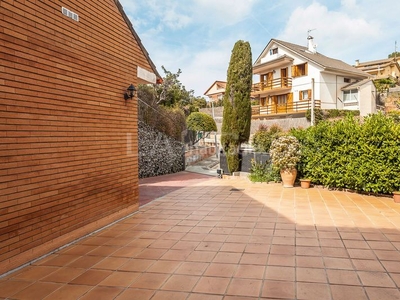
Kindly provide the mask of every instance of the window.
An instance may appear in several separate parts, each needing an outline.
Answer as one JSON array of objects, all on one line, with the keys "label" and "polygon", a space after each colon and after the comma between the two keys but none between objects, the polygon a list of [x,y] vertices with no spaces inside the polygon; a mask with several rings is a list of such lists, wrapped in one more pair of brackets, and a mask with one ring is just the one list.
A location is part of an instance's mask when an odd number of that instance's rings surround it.
[{"label": "window", "polygon": [[344,78],[344,82],[346,83],[350,83],[351,82],[350,78]]},{"label": "window", "polygon": [[299,100],[310,100],[311,98],[311,91],[310,89],[308,90],[303,90],[299,92]]},{"label": "window", "polygon": [[278,54],[278,48],[272,48],[274,49],[270,49],[270,55]]},{"label": "window", "polygon": [[292,67],[292,77],[296,77],[309,75],[308,74],[308,64],[306,63],[302,63],[304,64],[294,65]]},{"label": "window", "polygon": [[353,89],[351,90],[343,91],[343,101],[346,102],[358,102],[358,91],[357,89]]},{"label": "window", "polygon": [[286,104],[287,102],[287,96],[286,94],[284,95],[280,95],[276,96],[277,100],[277,104],[280,105]]}]

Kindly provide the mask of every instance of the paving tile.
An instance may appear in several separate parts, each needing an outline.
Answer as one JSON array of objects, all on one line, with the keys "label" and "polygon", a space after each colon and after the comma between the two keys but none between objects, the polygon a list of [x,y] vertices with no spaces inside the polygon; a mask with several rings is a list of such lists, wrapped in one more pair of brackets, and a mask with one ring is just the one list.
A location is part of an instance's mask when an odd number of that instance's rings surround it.
[{"label": "paving tile", "polygon": [[172,275],[161,288],[162,290],[179,291],[187,292],[191,292],[193,288],[196,284],[198,281],[200,277],[198,276],[177,275]]},{"label": "paving tile", "polygon": [[362,283],[364,286],[383,287],[395,287],[395,284],[387,273],[379,272],[373,272],[359,271],[357,272],[360,278]]},{"label": "paving tile", "polygon": [[143,272],[149,268],[156,260],[142,259],[133,259],[131,260],[130,260],[121,266],[120,266],[118,270],[123,271],[142,272]]},{"label": "paving tile", "polygon": [[400,299],[400,293],[399,289],[395,288],[384,288],[370,287],[366,287],[365,289],[367,294],[369,298],[369,300],[396,300]]},{"label": "paving tile", "polygon": [[39,282],[34,282],[34,283],[21,290],[12,296],[12,297],[16,299],[27,300],[39,300],[43,299],[61,287],[62,287],[62,284],[55,283]]},{"label": "paving tile", "polygon": [[385,270],[380,262],[381,261],[374,260],[354,259],[352,259],[352,262],[356,270],[365,271],[373,271],[384,272]]},{"label": "paving tile", "polygon": [[295,257],[296,261],[296,267],[315,268],[324,268],[324,262],[322,257],[302,256],[297,256]]},{"label": "paving tile", "polygon": [[328,284],[314,283],[308,283],[298,282],[296,283],[297,291],[297,299],[301,299],[316,300],[325,299],[323,300],[331,299],[330,289]]},{"label": "paving tile", "polygon": [[235,278],[252,279],[263,279],[265,270],[265,266],[249,265],[240,264],[239,266],[238,264],[236,271],[234,275]]},{"label": "paving tile", "polygon": [[5,281],[0,281],[0,297],[9,298],[10,298],[15,294],[24,289],[33,283],[34,282],[23,280],[3,280]]},{"label": "paving tile", "polygon": [[333,284],[350,285],[360,285],[360,281],[359,281],[357,273],[355,271],[347,270],[337,270],[329,269],[327,270],[326,270],[328,277],[329,283]]},{"label": "paving tile", "polygon": [[153,290],[137,289],[129,288],[125,290],[114,299],[119,300],[134,300],[132,299],[139,300],[150,300],[153,295],[154,295],[155,291]]},{"label": "paving tile", "polygon": [[197,284],[193,290],[193,292],[199,293],[214,294],[225,294],[227,288],[230,282],[230,278],[210,277],[202,276],[199,280]]},{"label": "paving tile", "polygon": [[295,256],[291,255],[280,255],[271,254],[268,258],[268,265],[274,266],[272,265],[279,266],[287,266],[294,267],[295,265]]},{"label": "paving tile", "polygon": [[134,280],[140,276],[140,273],[136,272],[113,272],[113,273],[98,284],[98,285],[102,286],[115,287],[127,287],[131,285]]},{"label": "paving tile", "polygon": [[190,294],[187,300],[222,300],[224,298],[225,300],[229,300],[229,296],[225,297],[219,295],[201,294]]},{"label": "paving tile", "polygon": [[41,279],[41,281],[50,282],[67,283],[71,281],[80,275],[85,272],[85,269],[75,268],[65,267],[61,267],[63,268],[58,268],[57,271],[56,271],[45,277]]},{"label": "paving tile", "polygon": [[[211,262],[216,257],[217,253],[218,252],[210,251],[193,251],[186,259],[186,261],[201,262]],[[229,252],[228,254],[230,254]]]},{"label": "paving tile", "polygon": [[122,288],[114,287],[101,287],[97,286],[84,295],[81,299],[84,300],[104,300],[113,299],[122,293],[123,289]]},{"label": "paving tile", "polygon": [[76,285],[65,285],[60,288],[43,299],[45,300],[49,300],[53,299],[62,300],[72,300],[81,299],[79,298],[93,288],[92,286]]},{"label": "paving tile", "polygon": [[277,298],[282,299],[280,298],[289,299],[293,299],[296,297],[295,284],[294,282],[280,281],[274,281],[266,280],[263,285],[262,290],[261,296],[264,297],[273,298]]},{"label": "paving tile", "polygon": [[331,269],[337,269],[352,270],[353,268],[352,264],[350,259],[342,258],[323,257],[324,263],[326,268]]},{"label": "paving tile", "polygon": [[267,266],[265,274],[265,279],[270,280],[277,280],[294,281],[295,279],[295,268],[289,267],[268,266]]},{"label": "paving tile", "polygon": [[233,278],[227,290],[226,294],[229,295],[241,296],[252,297],[258,297],[260,293],[260,290],[262,286],[262,280],[248,279],[241,279]]},{"label": "paving tile", "polygon": [[162,291],[157,291],[151,299],[154,300],[186,300],[189,294],[188,293],[180,292]]},{"label": "paving tile", "polygon": [[296,281],[301,282],[306,282],[323,283],[327,283],[327,275],[325,270],[323,269],[309,268],[303,268],[297,267],[296,270]]},{"label": "paving tile", "polygon": [[333,300],[348,300],[350,296],[352,300],[368,300],[368,298],[363,288],[359,286],[338,285],[330,285],[330,287],[332,295]]},{"label": "paving tile", "polygon": [[112,272],[107,270],[87,270],[79,276],[70,282],[73,284],[76,284],[94,286],[98,284],[107,277],[112,274]]},{"label": "paving tile", "polygon": [[169,274],[164,274],[146,273],[142,273],[138,278],[134,280],[130,287],[135,288],[139,288],[156,290],[160,288],[170,276]]},{"label": "paving tile", "polygon": [[104,256],[98,256],[86,255],[81,257],[67,265],[68,267],[75,268],[79,268],[86,269],[90,268],[104,259]]},{"label": "paving tile", "polygon": [[11,278],[25,280],[30,280],[34,281],[39,280],[53,273],[59,269],[57,267],[49,266],[33,266],[24,269],[19,272],[15,274],[11,274]]},{"label": "paving tile", "polygon": [[121,266],[130,261],[128,258],[114,257],[107,257],[105,258],[96,264],[91,267],[94,269],[114,270],[118,270]]}]

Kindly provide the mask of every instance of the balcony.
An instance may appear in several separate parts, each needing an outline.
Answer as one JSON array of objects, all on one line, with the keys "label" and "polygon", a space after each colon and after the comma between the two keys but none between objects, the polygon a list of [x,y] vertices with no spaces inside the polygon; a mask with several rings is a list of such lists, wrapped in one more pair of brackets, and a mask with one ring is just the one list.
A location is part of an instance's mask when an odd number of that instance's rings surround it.
[{"label": "balcony", "polygon": [[[256,118],[268,116],[272,116],[290,114],[301,113],[305,113],[309,109],[311,109],[311,100],[302,100],[297,102],[281,104],[269,104],[264,106],[258,105],[252,106],[252,118]],[[314,108],[321,108],[321,100],[315,100]]]},{"label": "balcony", "polygon": [[284,91],[285,90],[290,90],[292,86],[292,78],[288,77],[280,77],[282,78],[278,78],[266,81],[253,84],[252,89],[252,93],[255,95],[260,95],[272,90],[276,91],[280,90]]}]

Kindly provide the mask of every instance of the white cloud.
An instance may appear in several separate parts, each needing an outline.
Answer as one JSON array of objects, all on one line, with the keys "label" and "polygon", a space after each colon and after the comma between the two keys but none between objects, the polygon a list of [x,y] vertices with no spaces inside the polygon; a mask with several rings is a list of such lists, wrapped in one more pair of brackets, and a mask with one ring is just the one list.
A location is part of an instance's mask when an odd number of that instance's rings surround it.
[{"label": "white cloud", "polygon": [[[317,51],[328,56],[336,58],[346,58],[366,41],[371,41],[379,37],[380,29],[379,23],[369,19],[364,19],[359,16],[353,16],[351,11],[329,11],[327,7],[315,1],[314,3],[305,8],[299,7],[293,11],[285,28],[279,36],[280,39],[307,46],[307,30],[316,29],[310,33],[315,38],[314,40],[318,45]],[[344,2],[345,8],[351,5],[355,5],[355,1],[348,0]]]}]

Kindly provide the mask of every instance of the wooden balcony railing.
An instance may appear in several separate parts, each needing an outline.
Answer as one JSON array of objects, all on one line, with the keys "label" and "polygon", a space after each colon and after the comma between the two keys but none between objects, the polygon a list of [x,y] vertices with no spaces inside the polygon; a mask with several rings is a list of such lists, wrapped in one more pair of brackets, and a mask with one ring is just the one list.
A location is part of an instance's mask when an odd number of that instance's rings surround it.
[{"label": "wooden balcony railing", "polygon": [[[286,114],[300,112],[304,112],[311,108],[311,100],[303,100],[297,102],[282,104],[274,104],[262,106],[258,105],[254,106],[252,106],[252,116],[256,117],[257,116],[267,115],[282,114]],[[320,108],[321,106],[321,101],[319,100],[315,100],[315,108]]]},{"label": "wooden balcony railing", "polygon": [[280,88],[290,88],[292,85],[292,78],[288,77],[281,77],[283,78],[278,78],[271,80],[257,83],[253,84],[252,91],[253,92],[258,92],[270,90]]}]

